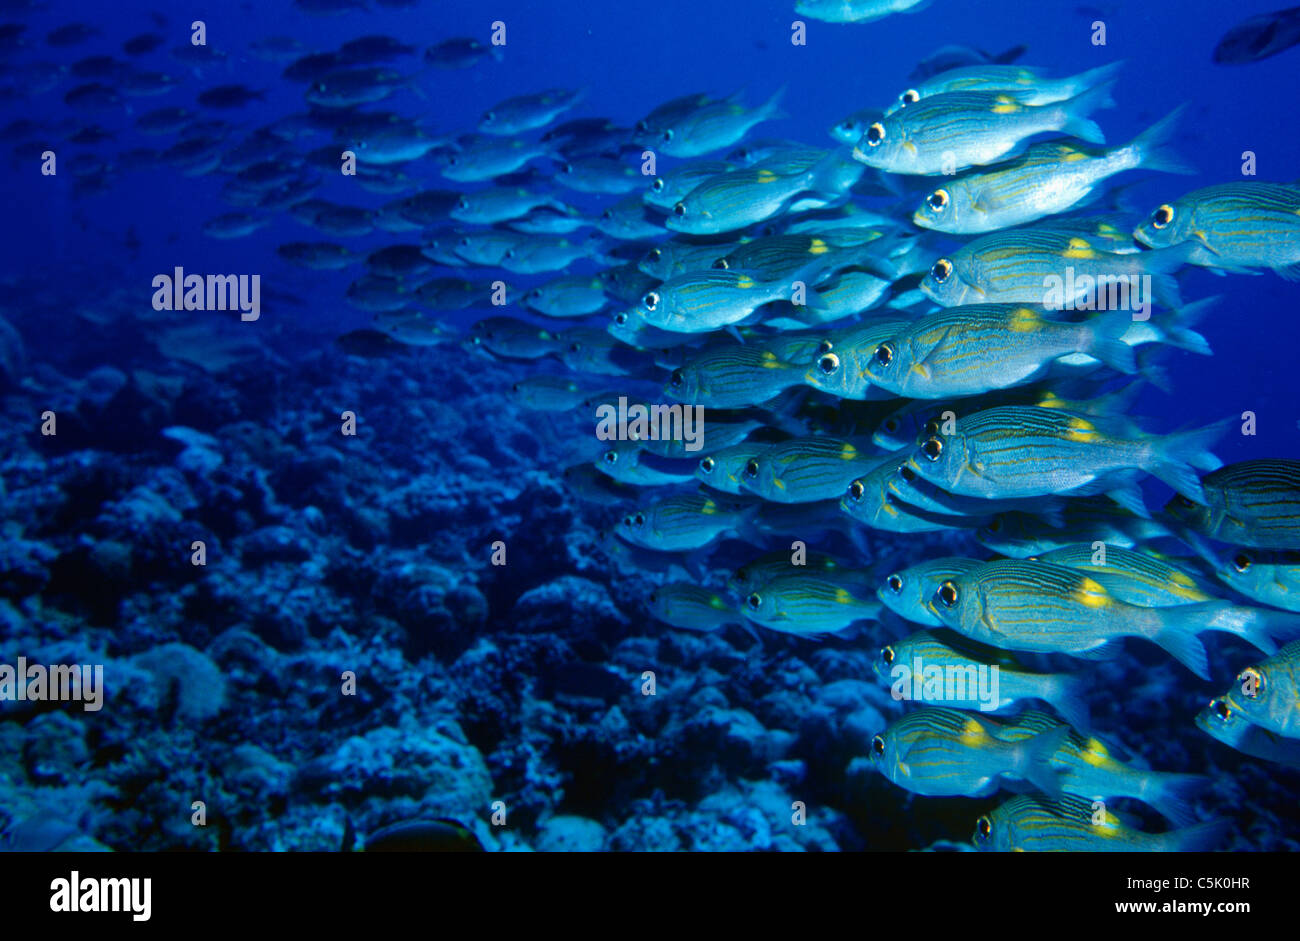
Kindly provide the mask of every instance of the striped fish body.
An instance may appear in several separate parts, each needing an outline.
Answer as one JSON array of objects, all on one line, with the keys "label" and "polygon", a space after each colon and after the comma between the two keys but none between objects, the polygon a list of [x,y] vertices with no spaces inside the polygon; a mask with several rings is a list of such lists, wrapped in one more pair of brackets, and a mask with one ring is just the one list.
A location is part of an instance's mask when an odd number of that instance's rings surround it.
[{"label": "striped fish body", "polygon": [[897,101],[885,110],[887,115],[910,106],[926,98],[957,91],[1006,91],[1014,94],[1018,101],[1031,105],[1041,105],[1067,100],[1087,89],[1110,79],[1118,69],[1119,63],[1114,63],[1077,75],[1059,79],[1046,79],[1038,69],[1010,64],[982,63],[947,70],[927,78],[900,94]]},{"label": "striped fish body", "polygon": [[1173,307],[1182,306],[1176,283],[1170,273],[1185,263],[1191,247],[1175,246],[1160,251],[1118,253],[1105,249],[1103,241],[1067,231],[1033,228],[988,234],[935,262],[921,283],[920,290],[938,304],[948,307],[979,303],[1016,303],[1068,308],[1093,303],[1105,309],[1128,309],[1145,297],[1143,276],[1150,276],[1152,300]]},{"label": "striped fish body", "polygon": [[632,512],[616,525],[615,530],[620,537],[637,546],[658,551],[692,551],[708,545],[734,530],[753,509],[723,504],[714,498],[701,494],[688,494],[667,498],[642,510]]},{"label": "striped fish body", "polygon": [[1141,154],[1128,146],[1107,150],[1074,143],[1052,142],[1031,146],[1022,157],[1000,166],[963,175],[928,194],[913,213],[913,222],[920,227],[953,234],[981,234],[1022,225],[1068,210],[1087,199],[1101,182],[1119,173],[1138,166]]},{"label": "striped fish body", "polygon": [[692,476],[689,472],[657,467],[647,461],[654,455],[647,455],[639,442],[633,441],[617,441],[598,458],[594,465],[597,470],[618,482],[638,486],[657,486],[691,481]]},{"label": "striped fish body", "polygon": [[[877,676],[894,687],[894,698],[911,699],[914,690],[911,678],[919,666],[923,680],[926,671],[937,668],[946,679],[942,693],[933,703],[952,709],[984,711],[1003,710],[1023,700],[1033,699],[1062,704],[1067,712],[1073,715],[1082,714],[1084,707],[1077,700],[1077,681],[1066,675],[1034,673],[1018,669],[1010,658],[993,649],[978,658],[946,644],[929,631],[920,631],[882,648],[872,666]],[[991,704],[980,698],[978,692],[979,672],[996,667],[998,699]],[[961,678],[961,687],[954,682],[949,690],[946,678],[950,675]],[[928,688],[922,683],[923,696],[929,696]],[[964,691],[967,698],[952,698]]]},{"label": "striped fish body", "polygon": [[1084,571],[1105,586],[1111,595],[1126,603],[1146,607],[1163,607],[1217,600],[1218,596],[1207,591],[1199,580],[1187,572],[1149,554],[1116,545],[1104,545],[1098,549],[1091,543],[1080,543],[1055,549],[1038,557],[1043,561]]},{"label": "striped fish body", "polygon": [[1015,498],[1104,489],[1114,475],[1144,467],[1153,461],[1150,444],[1109,435],[1104,420],[1060,410],[1029,406],[1008,406],[989,409],[958,419],[954,435],[931,435],[909,459],[908,466],[922,478],[957,495],[988,498]]},{"label": "striped fish body", "polygon": [[844,631],[857,621],[877,618],[881,606],[865,589],[844,580],[815,573],[799,573],[776,575],[760,587],[753,588],[744,599],[740,610],[749,621],[779,632],[812,637]]},{"label": "striped fish body", "polygon": [[670,230],[693,235],[710,235],[735,231],[779,215],[809,184],[808,168],[783,175],[768,167],[754,166],[729,171],[702,183],[675,205],[663,224]]},{"label": "striped fish body", "polygon": [[735,169],[729,162],[715,160],[697,160],[673,169],[655,177],[643,197],[644,203],[670,213],[675,204],[683,199],[694,189],[709,179]]},{"label": "striped fish body", "polygon": [[1101,135],[1095,125],[1084,120],[1085,114],[1110,102],[1108,90],[1099,87],[1068,101],[1035,106],[1023,103],[1014,93],[1003,91],[954,91],[921,100],[871,126],[855,146],[853,157],[869,166],[892,173],[927,175],[954,172],[968,167],[991,164],[1016,151],[1023,140],[1039,133],[1069,129],[1079,130],[1084,138],[1100,143]]},{"label": "striped fish body", "polygon": [[1084,656],[1101,649],[1112,639],[1125,636],[1150,636],[1158,632],[1158,622],[1145,610],[1123,604],[1111,596],[1099,582],[1076,570],[1043,562],[1011,560],[990,563],[970,573],[946,581],[938,587],[932,607],[945,625],[977,641],[1008,650],[1067,653]]},{"label": "striped fish body", "polygon": [[670,398],[690,404],[719,408],[734,408],[755,405],[768,401],[789,387],[801,384],[805,369],[782,361],[773,353],[750,344],[725,347],[696,357],[672,373],[663,390]]},{"label": "striped fish body", "polygon": [[1187,258],[1191,264],[1235,270],[1269,267],[1288,280],[1300,280],[1300,185],[1242,181],[1198,189],[1169,204],[1161,205],[1133,234],[1137,240],[1151,247],[1159,247],[1190,243],[1196,248]]},{"label": "striped fish body", "polygon": [[648,251],[638,263],[638,270],[651,277],[666,281],[680,275],[710,269],[715,261],[726,252],[728,246],[708,245],[693,245],[670,240],[661,243]]},{"label": "striped fish body", "polygon": [[1135,547],[1146,541],[1170,535],[1167,526],[1155,520],[1145,519],[1123,510],[1104,497],[1071,498],[1066,506],[1062,525],[1053,525],[1040,516],[1017,512],[1001,514],[976,533],[977,540],[988,549],[1011,558],[1025,558],[1079,543],[1103,542],[1109,546]]},{"label": "striped fish body", "polygon": [[746,491],[777,503],[809,503],[839,497],[855,477],[876,463],[880,456],[865,454],[851,442],[825,436],[811,436],[793,439],[770,447],[748,464],[740,484]]},{"label": "striped fish body", "polygon": [[894,784],[924,796],[987,796],[997,791],[1006,779],[1023,780],[1032,777],[1042,779],[1043,767],[1035,768],[1042,760],[1042,752],[1054,751],[1061,734],[1051,733],[1051,742],[1007,742],[997,736],[998,726],[992,720],[966,712],[940,707],[927,707],[901,717],[873,740],[871,758],[873,765]]},{"label": "striped fish body", "polygon": [[715,101],[700,107],[668,126],[654,143],[656,149],[673,157],[688,158],[701,156],[737,143],[756,125],[783,115],[778,105],[785,89],[781,89],[764,106],[751,110],[732,100]]},{"label": "striped fish body", "polygon": [[[1061,788],[1065,793],[1093,800],[1110,800],[1116,798],[1129,798],[1141,801],[1156,809],[1177,825],[1189,823],[1194,817],[1188,800],[1208,784],[1208,780],[1201,776],[1152,771],[1132,767],[1119,760],[1103,742],[1070,728],[1070,732],[1052,758],[1051,765],[1059,771]],[[1063,725],[1060,720],[1039,711],[1029,711],[1006,723],[998,734],[1008,741],[1018,741],[1033,737]]]},{"label": "striped fish body", "polygon": [[1239,462],[1214,470],[1201,481],[1206,505],[1197,505],[1183,497],[1175,496],[1165,508],[1170,515],[1202,535],[1233,545],[1265,549],[1300,550],[1300,460],[1264,459]]},{"label": "striped fish body", "polygon": [[1126,825],[1103,807],[1083,798],[1068,795],[1053,801],[1026,795],[1013,798],[977,821],[973,840],[978,850],[1003,852],[1134,852],[1205,851],[1212,849],[1222,840],[1231,826],[1227,821],[1217,820],[1159,834],[1144,833]]},{"label": "striped fish body", "polygon": [[636,309],[639,316],[651,326],[679,333],[705,333],[739,322],[752,315],[758,307],[775,300],[790,298],[792,289],[788,283],[762,283],[746,274],[723,270],[710,269],[680,275],[647,292]]},{"label": "striped fish body", "polygon": [[1072,323],[1055,319],[1041,308],[1008,304],[975,304],[932,313],[908,325],[902,332],[881,343],[864,366],[871,383],[903,397],[931,399],[975,395],[1032,381],[1042,376],[1055,359],[1077,353],[1091,353],[1100,346],[1102,358],[1122,363],[1129,372],[1137,370],[1131,355],[1119,340],[1130,319],[1127,314],[1115,314],[1102,321]]},{"label": "striped fish body", "polygon": [[862,596],[864,587],[870,587],[874,581],[872,573],[868,570],[851,568],[832,556],[814,552],[807,553],[801,565],[794,565],[791,552],[777,551],[760,557],[738,568],[728,580],[728,588],[742,597],[755,590],[759,590],[774,578],[802,573],[811,573],[828,580],[834,581],[851,590],[855,596]]},{"label": "striped fish body", "polygon": [[653,591],[648,599],[651,613],[660,620],[674,627],[700,631],[711,631],[719,629],[728,624],[740,624],[741,618],[732,605],[716,593],[691,583],[678,582],[660,586]]}]

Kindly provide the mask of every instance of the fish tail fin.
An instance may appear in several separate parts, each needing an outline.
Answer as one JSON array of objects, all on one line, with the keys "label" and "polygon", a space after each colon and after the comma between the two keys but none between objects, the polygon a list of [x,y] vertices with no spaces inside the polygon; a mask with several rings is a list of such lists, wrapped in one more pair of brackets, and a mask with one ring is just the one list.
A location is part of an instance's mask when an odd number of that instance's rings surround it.
[{"label": "fish tail fin", "polygon": [[1157,171],[1191,175],[1197,173],[1170,145],[1176,125],[1188,108],[1187,104],[1183,104],[1139,135],[1120,151],[1132,160],[1131,166]]},{"label": "fish tail fin", "polygon": [[1196,469],[1213,470],[1222,466],[1222,462],[1209,450],[1224,434],[1235,419],[1226,419],[1206,427],[1167,435],[1155,441],[1151,460],[1142,468],[1166,483],[1179,493],[1198,503],[1204,503],[1204,494]]},{"label": "fish tail fin", "polygon": [[1066,743],[1072,730],[1069,725],[1064,724],[1042,732],[1025,743],[1026,748],[1024,778],[1051,798],[1062,794],[1061,781],[1062,770],[1053,767],[1052,762],[1055,755]]},{"label": "fish tail fin", "polygon": [[1085,697],[1087,682],[1080,674],[1059,674],[1054,676],[1043,698],[1054,708],[1069,725],[1081,731],[1086,731],[1091,727],[1090,712]]},{"label": "fish tail fin", "polygon": [[998,64],[1010,64],[1014,62],[1027,52],[1028,47],[1022,44],[1003,51],[995,56],[991,57],[991,61]]},{"label": "fish tail fin", "polygon": [[1222,818],[1161,834],[1161,841],[1169,850],[1183,852],[1208,852],[1219,846],[1227,836],[1233,825],[1232,820]]},{"label": "fish tail fin", "polygon": [[764,120],[773,120],[785,118],[790,116],[780,104],[788,88],[788,85],[782,85],[768,100],[762,107],[761,111],[764,116]]},{"label": "fish tail fin", "polygon": [[1191,774],[1151,772],[1139,772],[1143,781],[1139,798],[1154,808],[1176,827],[1185,827],[1195,822],[1194,799],[1209,787],[1210,780],[1203,775]]},{"label": "fish tail fin", "polygon": [[1083,90],[1093,88],[1116,80],[1119,72],[1125,64],[1125,60],[1118,60],[1086,71],[1073,77],[1072,81],[1076,88]]},{"label": "fish tail fin", "polygon": [[1189,613],[1188,609],[1201,606],[1191,605],[1159,609],[1152,609],[1157,619],[1158,629],[1151,639],[1202,679],[1210,679],[1207,651],[1196,634],[1205,628],[1197,611]]},{"label": "fish tail fin", "polygon": [[1105,137],[1099,125],[1086,116],[1094,111],[1114,106],[1114,100],[1110,95],[1115,81],[1111,80],[1088,89],[1065,102],[1061,106],[1066,119],[1061,130],[1086,142],[1100,145],[1105,143]]},{"label": "fish tail fin", "polygon": [[1288,642],[1300,636],[1300,614],[1273,610],[1259,607],[1236,605],[1224,602],[1218,602],[1208,625],[1208,629],[1233,634],[1240,637],[1270,657],[1277,652],[1279,640]]},{"label": "fish tail fin", "polygon": [[1103,363],[1120,372],[1130,376],[1139,372],[1134,350],[1123,339],[1131,324],[1131,317],[1126,312],[1113,312],[1093,319],[1090,323],[1090,346],[1088,352]]}]

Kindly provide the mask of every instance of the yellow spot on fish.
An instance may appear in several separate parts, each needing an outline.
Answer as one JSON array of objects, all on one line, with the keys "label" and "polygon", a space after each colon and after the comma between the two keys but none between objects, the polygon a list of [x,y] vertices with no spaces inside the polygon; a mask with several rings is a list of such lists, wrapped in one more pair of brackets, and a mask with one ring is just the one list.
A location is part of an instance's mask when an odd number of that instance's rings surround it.
[{"label": "yellow spot on fish", "polygon": [[764,169],[758,172],[756,176],[756,182],[765,184],[775,182],[778,178],[777,174],[770,170]]},{"label": "yellow spot on fish", "polygon": [[808,254],[818,255],[826,253],[830,250],[829,246],[821,239],[813,239],[808,250]]},{"label": "yellow spot on fish", "polygon": [[852,603],[853,599],[849,592],[842,588],[836,590],[835,601],[839,604],[846,605]]},{"label": "yellow spot on fish", "polygon": [[756,285],[754,279],[748,276],[740,276],[736,282],[736,287],[742,289],[753,289]]},{"label": "yellow spot on fish", "polygon": [[786,488],[784,481],[780,478],[773,478],[773,485],[778,489],[784,491]]},{"label": "yellow spot on fish", "polygon": [[1079,150],[1071,148],[1066,148],[1064,154],[1063,158],[1065,162],[1076,162],[1086,160],[1089,155]]},{"label": "yellow spot on fish", "polygon": [[1012,98],[1008,96],[998,96],[992,109],[992,113],[997,114],[1010,114],[1015,113],[1021,110],[1021,106]]},{"label": "yellow spot on fish", "polygon": [[1079,586],[1073,594],[1074,601],[1086,607],[1093,608],[1102,608],[1108,606],[1112,600],[1102,585],[1091,579],[1084,576],[1080,581]]},{"label": "yellow spot on fish", "polygon": [[846,443],[842,446],[840,455],[843,460],[851,460],[857,457],[858,452],[855,446],[850,443]]},{"label": "yellow spot on fish", "polygon": [[1071,238],[1066,249],[1062,256],[1070,259],[1091,259],[1096,257],[1096,252],[1085,240],[1078,238]]},{"label": "yellow spot on fish", "polygon": [[706,500],[701,507],[701,513],[705,515],[716,515],[718,508],[715,502],[711,500]]},{"label": "yellow spot on fish", "polygon": [[1015,310],[1011,313],[1010,329],[1014,332],[1020,333],[1033,331],[1039,325],[1040,319],[1037,313],[1031,309],[1022,307]]},{"label": "yellow spot on fish", "polygon": [[912,141],[908,140],[903,142],[904,149],[915,156],[918,151],[916,145]]},{"label": "yellow spot on fish", "polygon": [[1070,421],[1065,437],[1071,442],[1089,442],[1097,435],[1096,427],[1085,419],[1076,417]]},{"label": "yellow spot on fish", "polygon": [[1080,753],[1080,757],[1088,764],[1094,767],[1104,767],[1109,765],[1111,760],[1108,751],[1100,741],[1094,738],[1089,738]]}]

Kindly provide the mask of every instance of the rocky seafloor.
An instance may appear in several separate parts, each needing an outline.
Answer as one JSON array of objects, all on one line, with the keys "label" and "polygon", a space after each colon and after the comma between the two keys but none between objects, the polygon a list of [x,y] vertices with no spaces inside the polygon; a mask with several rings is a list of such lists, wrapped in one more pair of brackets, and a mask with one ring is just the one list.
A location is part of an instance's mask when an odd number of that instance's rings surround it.
[{"label": "rocky seafloor", "polygon": [[[899,709],[870,667],[880,643],[911,631],[892,619],[846,638],[816,641],[729,628],[709,634],[672,630],[649,617],[644,600],[662,575],[608,557],[602,532],[619,511],[577,502],[560,475],[575,441],[592,434],[579,417],[519,411],[501,392],[528,369],[448,345],[375,360],[348,356],[326,341],[299,357],[242,354],[210,363],[179,362],[117,333],[97,347],[92,324],[76,346],[6,326],[0,356],[0,497],[4,508],[0,549],[0,661],[104,664],[105,705],[93,713],[71,704],[0,701],[0,843],[9,849],[218,850],[339,850],[349,825],[361,834],[409,818],[457,818],[491,850],[846,850],[968,847],[975,819],[1001,800],[914,798],[870,770],[869,741]],[[1096,730],[1162,770],[1205,771],[1215,780],[1199,811],[1236,820],[1231,849],[1297,849],[1299,774],[1235,754],[1196,729],[1191,719],[1249,649],[1210,639],[1217,685],[1198,684],[1154,651],[1099,666],[1090,702]],[[356,412],[357,435],[340,434],[342,411]],[[57,435],[39,433],[45,410],[57,414]],[[490,564],[495,541],[506,543],[506,565]],[[191,564],[195,541],[206,544],[206,565]],[[194,825],[196,800],[206,809],[206,825]],[[654,695],[644,695],[645,672],[654,673]]]}]

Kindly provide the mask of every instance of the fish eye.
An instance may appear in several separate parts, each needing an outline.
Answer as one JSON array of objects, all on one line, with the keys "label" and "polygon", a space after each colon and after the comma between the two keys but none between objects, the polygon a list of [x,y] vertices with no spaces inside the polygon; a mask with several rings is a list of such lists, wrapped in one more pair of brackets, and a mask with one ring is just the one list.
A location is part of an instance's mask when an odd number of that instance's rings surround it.
[{"label": "fish eye", "polygon": [[447,161],[449,165],[456,165],[458,162],[458,158],[455,156],[450,156]]},{"label": "fish eye", "polygon": [[887,577],[886,584],[890,591],[896,594],[901,593],[903,586],[903,580],[899,574],[895,573]]},{"label": "fish eye", "polygon": [[606,463],[612,465],[618,462],[618,452],[614,450],[609,450],[602,455],[602,460]]},{"label": "fish eye", "polygon": [[1223,722],[1227,722],[1232,716],[1232,710],[1230,705],[1226,699],[1221,698],[1212,700],[1209,705],[1210,710]]},{"label": "fish eye", "polygon": [[491,122],[495,120],[495,114],[493,111],[489,111],[484,114],[484,121]]},{"label": "fish eye", "polygon": [[930,271],[930,276],[937,284],[941,284],[945,282],[951,274],[953,267],[951,262],[945,258],[940,258],[932,267]]},{"label": "fish eye", "polygon": [[1003,528],[1002,518],[996,517],[990,521],[988,528],[991,533],[999,533]]},{"label": "fish eye", "polygon": [[681,387],[684,381],[684,377],[681,369],[675,369],[670,377],[670,384],[672,388],[677,389]]},{"label": "fish eye", "polygon": [[903,107],[917,102],[920,98],[919,92],[915,89],[908,89],[898,97]]},{"label": "fish eye", "polygon": [[751,459],[746,463],[744,472],[746,477],[755,478],[759,475],[759,465],[757,459]]},{"label": "fish eye", "polygon": [[608,220],[613,218],[612,211],[607,209],[602,214],[601,218]]},{"label": "fish eye", "polygon": [[944,448],[943,439],[937,436],[931,436],[922,444],[921,449],[926,458],[932,462],[937,462],[942,455]]},{"label": "fish eye", "polygon": [[888,432],[892,433],[897,431],[900,426],[899,420],[895,418],[888,418],[883,424],[884,429]]},{"label": "fish eye", "polygon": [[1174,218],[1175,212],[1172,206],[1165,204],[1157,208],[1152,217],[1152,226],[1158,230],[1165,228]]},{"label": "fish eye", "polygon": [[648,130],[648,124],[646,120],[642,119],[643,120],[638,121],[635,128],[639,131],[644,132]]},{"label": "fish eye", "polygon": [[880,122],[876,122],[869,126],[865,136],[869,146],[874,147],[878,146],[885,140],[885,128]]},{"label": "fish eye", "polygon": [[1244,573],[1250,568],[1252,561],[1249,556],[1244,553],[1239,553],[1233,558],[1232,563],[1235,569],[1240,573]]},{"label": "fish eye", "polygon": [[662,137],[663,141],[667,142],[673,140],[674,133],[672,129],[668,129],[663,132]]},{"label": "fish eye", "polygon": [[511,387],[512,391],[516,393],[520,392],[520,387],[518,383],[514,383]]},{"label": "fish eye", "polygon": [[841,130],[848,131],[852,131],[854,127],[853,121],[848,120],[844,120],[839,126]]},{"label": "fish eye", "polygon": [[581,344],[575,341],[569,345],[568,350],[572,353],[576,353],[580,352],[581,348]]},{"label": "fish eye", "polygon": [[762,604],[762,597],[756,592],[751,594],[746,598],[746,603],[749,608],[756,611],[759,610]]},{"label": "fish eye", "polygon": [[1195,506],[1194,501],[1180,493],[1174,496],[1172,503],[1176,506],[1182,508],[1191,508]]},{"label": "fish eye", "polygon": [[725,258],[719,258],[713,262],[711,268],[719,270],[729,270],[729,264]]},{"label": "fish eye", "polygon": [[614,319],[616,324],[620,326],[626,324],[627,320],[627,314],[624,312],[620,312],[615,315]]},{"label": "fish eye", "polygon": [[976,827],[976,839],[981,842],[986,842],[991,838],[992,830],[992,824],[989,816],[982,816],[977,820]]},{"label": "fish eye", "polygon": [[840,365],[840,359],[833,353],[828,353],[819,359],[818,366],[823,373],[828,375],[836,371]]},{"label": "fish eye", "polygon": [[894,650],[891,646],[887,646],[881,649],[881,658],[885,664],[891,664],[894,662],[896,655]]},{"label": "fish eye", "polygon": [[872,740],[872,752],[877,756],[883,756],[885,753],[885,743],[883,737],[879,735],[875,735]]},{"label": "fish eye", "polygon": [[850,497],[854,502],[860,502],[865,491],[864,485],[860,479],[854,479],[848,488]]},{"label": "fish eye", "polygon": [[679,218],[684,216],[686,212],[686,208],[682,202],[677,202],[673,208],[673,214]]},{"label": "fish eye", "polygon": [[948,192],[944,189],[940,188],[935,191],[926,199],[929,206],[933,211],[938,212],[942,211],[948,204],[950,200]]},{"label": "fish eye", "polygon": [[645,522],[645,517],[643,513],[637,512],[630,517],[632,525],[638,527],[643,526]]},{"label": "fish eye", "polygon": [[573,168],[571,164],[567,163],[562,165],[559,172],[562,174],[572,174]]},{"label": "fish eye", "polygon": [[942,583],[936,593],[939,600],[944,606],[950,608],[956,605],[959,597],[959,593],[956,585],[953,581],[949,580]]},{"label": "fish eye", "polygon": [[458,199],[457,205],[458,209],[465,210],[469,209],[470,205],[468,199],[464,197]]},{"label": "fish eye", "polygon": [[817,349],[817,353],[819,356],[830,352],[833,348],[833,342],[828,339],[821,341]]},{"label": "fish eye", "polygon": [[655,292],[649,292],[643,299],[643,305],[647,311],[653,312],[659,306],[660,300],[660,295]]},{"label": "fish eye", "polygon": [[1265,674],[1256,667],[1247,667],[1236,678],[1238,683],[1242,685],[1242,694],[1251,700],[1259,698],[1265,693],[1266,681]]},{"label": "fish eye", "polygon": [[891,344],[887,343],[882,343],[876,348],[874,356],[877,363],[882,366],[889,366],[892,362],[894,358],[894,350]]},{"label": "fish eye", "polygon": [[717,464],[711,456],[707,456],[699,461],[699,466],[701,471],[707,474],[711,474]]},{"label": "fish eye", "polygon": [[651,189],[655,192],[661,192],[664,188],[664,183],[662,178],[656,178],[651,185]]}]

